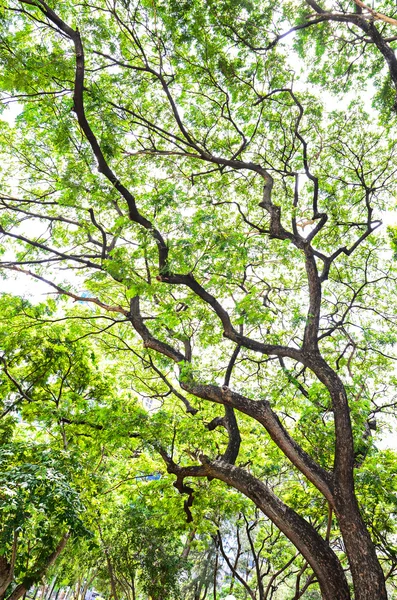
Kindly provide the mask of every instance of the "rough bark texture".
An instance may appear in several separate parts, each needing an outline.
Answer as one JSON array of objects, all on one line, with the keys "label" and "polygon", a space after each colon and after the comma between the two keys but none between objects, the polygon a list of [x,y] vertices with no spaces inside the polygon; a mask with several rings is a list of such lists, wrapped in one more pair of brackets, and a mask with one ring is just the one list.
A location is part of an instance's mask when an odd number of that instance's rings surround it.
[{"label": "rough bark texture", "polygon": [[310,524],[283,503],[261,482],[242,469],[220,461],[205,464],[208,474],[221,480],[239,490],[253,501],[264,514],[269,517],[297,548],[306,559],[316,574],[324,600],[346,600],[350,598],[349,590],[344,572],[337,557],[329,546],[328,542],[321,537]]},{"label": "rough bark texture", "polygon": [[352,429],[348,402],[345,389],[339,377],[321,357],[316,357],[312,363],[312,367],[318,377],[328,388],[334,407],[335,428],[336,438],[333,490],[334,506],[345,545],[354,583],[355,595],[356,600],[368,600],[375,598],[382,600],[386,600],[387,596],[384,575],[376,555],[376,551],[360,512],[357,501],[354,488],[354,453]]}]

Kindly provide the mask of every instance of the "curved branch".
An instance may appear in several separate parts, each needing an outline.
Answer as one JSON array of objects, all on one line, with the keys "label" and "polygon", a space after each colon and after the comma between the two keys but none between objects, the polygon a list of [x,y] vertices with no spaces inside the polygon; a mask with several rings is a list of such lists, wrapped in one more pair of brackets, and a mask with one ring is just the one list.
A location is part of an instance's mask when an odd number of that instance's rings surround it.
[{"label": "curved branch", "polygon": [[[179,488],[183,489],[183,480],[187,477],[210,477],[218,479],[239,490],[256,504],[264,514],[270,518],[275,524],[298,549],[317,574],[322,591],[324,600],[347,600],[351,597],[343,570],[336,556],[328,544],[309,523],[284,503],[271,491],[269,487],[242,468],[227,463],[221,459],[213,461],[201,455],[201,465],[183,467],[178,465],[167,455],[163,449],[158,449],[166,463],[168,472],[176,475]],[[192,488],[188,487],[188,491],[182,492],[191,494]]]},{"label": "curved branch", "polygon": [[157,244],[159,251],[159,266],[161,271],[167,268],[168,248],[164,240],[159,231],[155,229],[150,221],[140,214],[137,208],[134,196],[120,181],[110,167],[104,155],[96,137],[90,126],[85,113],[84,98],[84,88],[85,68],[84,49],[80,33],[77,29],[75,30],[69,26],[42,0],[37,0],[38,4],[25,0],[20,0],[21,3],[29,4],[38,7],[49,20],[53,23],[73,42],[75,51],[76,63],[73,101],[74,107],[78,122],[95,156],[98,166],[98,171],[103,174],[126,201],[128,206],[130,219],[150,231]]},{"label": "curved branch", "polygon": [[[359,12],[353,13],[336,13],[328,12],[323,9],[313,0],[306,0],[306,3],[314,9],[317,14],[321,16],[324,21],[330,21],[350,23],[361,29],[370,39],[375,45],[383,56],[388,66],[390,76],[397,93],[397,59],[394,51],[376,27],[374,21],[376,19],[395,25],[397,24],[397,21],[386,16],[371,9],[360,0],[354,0],[356,6],[369,10],[369,16]],[[392,109],[397,110],[397,98]]]},{"label": "curved branch", "polygon": [[323,494],[333,506],[332,475],[321,467],[293,440],[280,421],[276,413],[272,410],[268,401],[261,402],[248,399],[224,386],[221,388],[217,386],[200,384],[193,382],[181,381],[181,387],[197,397],[230,407],[248,415],[264,426],[271,438],[290,460]]}]

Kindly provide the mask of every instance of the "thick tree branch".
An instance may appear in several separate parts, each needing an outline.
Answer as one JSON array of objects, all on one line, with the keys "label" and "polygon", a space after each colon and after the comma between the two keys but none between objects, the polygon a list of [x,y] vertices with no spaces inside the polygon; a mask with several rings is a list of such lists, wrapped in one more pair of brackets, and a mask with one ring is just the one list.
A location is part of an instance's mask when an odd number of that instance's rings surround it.
[{"label": "thick tree branch", "polygon": [[[229,438],[226,450],[222,459],[234,465],[238,456],[241,443],[241,437],[237,421],[233,407],[225,405],[225,413],[224,422]],[[227,388],[230,382],[232,371],[240,350],[240,346],[237,345],[233,352],[226,371],[224,382],[224,388]]]},{"label": "thick tree branch", "polygon": [[385,15],[376,11],[372,8],[370,7],[360,0],[354,0],[357,6],[361,8],[366,10],[375,20],[380,20],[386,23],[391,24],[397,26],[397,19],[392,18]]},{"label": "thick tree branch", "polygon": [[[200,477],[214,477],[240,490],[252,500],[275,524],[293,543],[309,563],[318,575],[320,585],[326,600],[348,600],[350,596],[342,568],[337,558],[326,542],[311,525],[280,500],[267,486],[243,469],[230,464],[222,460],[211,461],[205,456],[201,456],[202,465],[182,467],[176,464],[172,460],[162,449],[161,454],[167,465],[168,472],[176,475],[179,488],[191,498],[192,492],[190,486],[187,491],[183,491],[183,478]],[[328,568],[338,575],[330,580]]]},{"label": "thick tree branch", "polygon": [[188,381],[182,381],[181,386],[190,393],[200,398],[230,407],[250,416],[263,425],[272,439],[296,467],[321,491],[331,504],[333,503],[332,480],[331,474],[318,465],[309,455],[305,453],[291,437],[281,423],[279,419],[270,406],[269,402],[265,401],[260,402],[251,400],[225,387],[220,387],[213,385],[203,385]]},{"label": "thick tree branch", "polygon": [[174,348],[165,342],[163,342],[154,337],[144,323],[140,311],[140,301],[137,295],[130,300],[130,310],[129,317],[134,328],[141,337],[146,348],[150,348],[170,358],[178,363],[186,360],[184,355]]},{"label": "thick tree branch", "polygon": [[167,270],[167,265],[168,249],[166,244],[160,233],[155,229],[150,221],[141,215],[137,208],[134,195],[120,182],[110,167],[104,155],[95,135],[90,126],[86,116],[83,96],[84,92],[85,63],[84,58],[84,50],[80,32],[71,28],[42,0],[37,0],[38,4],[31,3],[26,0],[20,0],[20,2],[38,6],[48,19],[52,22],[73,41],[75,51],[76,65],[73,100],[74,102],[74,109],[80,126],[86,138],[89,143],[96,158],[98,166],[98,171],[103,174],[121,195],[126,200],[129,210],[130,219],[150,231],[157,244],[159,252],[159,265],[160,271]]}]

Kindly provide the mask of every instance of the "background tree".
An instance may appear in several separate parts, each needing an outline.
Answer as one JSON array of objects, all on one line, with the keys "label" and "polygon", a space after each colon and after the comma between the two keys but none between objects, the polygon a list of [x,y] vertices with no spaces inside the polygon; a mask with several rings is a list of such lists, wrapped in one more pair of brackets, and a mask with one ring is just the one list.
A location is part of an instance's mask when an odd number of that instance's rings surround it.
[{"label": "background tree", "polygon": [[57,456],[55,450],[35,444],[14,441],[2,445],[0,453],[1,482],[0,508],[2,525],[0,532],[1,547],[0,562],[1,569],[0,590],[2,599],[17,600],[27,593],[32,585],[38,584],[47,571],[57,559],[63,550],[71,534],[80,535],[85,533],[80,517],[83,508],[76,492],[71,486],[65,471],[66,464],[62,456]]}]

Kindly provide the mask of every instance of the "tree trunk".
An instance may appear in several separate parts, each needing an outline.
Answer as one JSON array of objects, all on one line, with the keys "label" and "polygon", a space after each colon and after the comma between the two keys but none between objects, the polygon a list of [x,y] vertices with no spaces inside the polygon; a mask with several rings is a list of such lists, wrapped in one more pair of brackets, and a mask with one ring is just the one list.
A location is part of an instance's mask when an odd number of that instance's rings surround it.
[{"label": "tree trunk", "polygon": [[232,579],[231,584],[229,590],[229,594],[231,594],[233,590],[235,579],[237,579],[241,583],[252,600],[257,600],[254,592],[247,583],[248,577],[246,577],[246,581],[238,572],[237,567],[239,556],[239,552],[233,565],[231,562],[224,549],[224,548],[220,531],[218,530],[218,535],[217,533],[219,548],[221,553],[232,574]]},{"label": "tree trunk", "polygon": [[[40,579],[48,569],[57,559],[66,545],[67,542],[71,534],[68,531],[61,539],[57,547],[47,558],[44,565],[41,570],[40,575]],[[18,585],[8,597],[7,600],[18,600],[28,592],[33,583],[31,580],[26,580]]]},{"label": "tree trunk", "polygon": [[[328,544],[309,523],[275,497],[262,482],[243,469],[232,465],[221,460],[205,463],[208,474],[227,483],[240,491],[254,502],[259,509],[272,520],[301,553],[310,565],[318,578],[323,600],[350,600],[351,598],[346,578],[342,567],[337,557]],[[372,600],[378,600],[378,596],[372,596]],[[384,598],[379,595],[379,600]]]},{"label": "tree trunk", "polygon": [[182,561],[183,560],[187,560],[190,553],[191,547],[191,545],[195,537],[196,529],[192,529],[189,533],[186,540],[181,556]]},{"label": "tree trunk", "polygon": [[132,596],[132,600],[136,600],[135,583],[135,579],[133,575],[131,581]]},{"label": "tree trunk", "polygon": [[7,600],[18,600],[30,589],[23,584],[19,584],[8,597]]},{"label": "tree trunk", "polygon": [[51,600],[51,597],[54,590],[57,578],[57,576],[55,576],[52,580],[47,591],[46,597],[45,600]]},{"label": "tree trunk", "polygon": [[12,580],[12,575],[10,579],[10,572],[11,566],[5,557],[1,555],[0,560],[0,600],[3,598],[8,587]]},{"label": "tree trunk", "polygon": [[350,414],[346,392],[343,383],[339,377],[320,355],[316,355],[312,363],[312,367],[320,381],[325,384],[330,394],[334,411],[336,444],[335,446],[334,483],[333,493],[335,513],[337,517],[351,571],[356,600],[387,600],[387,595],[384,575],[377,557],[375,548],[361,515],[356,498],[354,486],[354,446]]},{"label": "tree trunk", "polygon": [[219,553],[217,545],[216,547],[215,563],[214,567],[213,586],[213,600],[217,600],[217,583],[218,569]]},{"label": "tree trunk", "polygon": [[338,497],[335,505],[335,509],[338,520],[351,570],[355,594],[355,600],[387,600],[387,594],[384,575],[375,552],[375,548],[364,523],[361,516],[355,495],[353,493],[347,500]]},{"label": "tree trunk", "polygon": [[108,570],[111,588],[111,595],[114,600],[119,600],[118,598],[117,587],[112,563],[110,557],[108,548],[103,538],[102,534],[102,530],[100,525],[98,522],[98,529],[101,541],[105,556]]},{"label": "tree trunk", "polygon": [[18,532],[14,531],[13,537],[12,554],[10,564],[5,557],[1,556],[0,559],[0,600],[4,598],[8,587],[11,583],[13,581],[15,564],[16,560],[17,553],[18,539]]},{"label": "tree trunk", "polygon": [[67,589],[66,595],[64,599],[65,600],[69,600],[73,592],[72,588],[70,585]]}]

